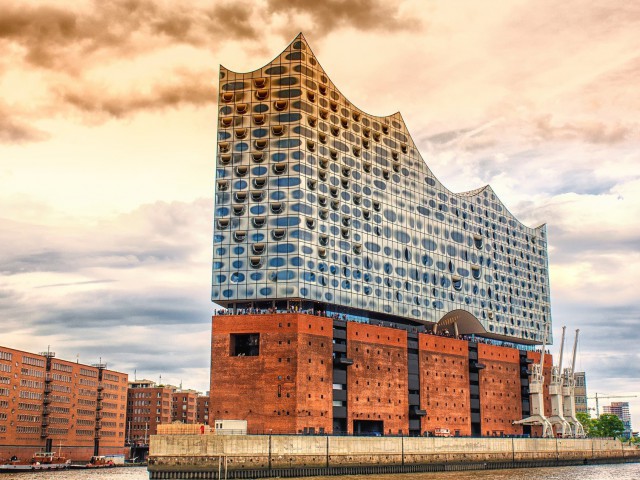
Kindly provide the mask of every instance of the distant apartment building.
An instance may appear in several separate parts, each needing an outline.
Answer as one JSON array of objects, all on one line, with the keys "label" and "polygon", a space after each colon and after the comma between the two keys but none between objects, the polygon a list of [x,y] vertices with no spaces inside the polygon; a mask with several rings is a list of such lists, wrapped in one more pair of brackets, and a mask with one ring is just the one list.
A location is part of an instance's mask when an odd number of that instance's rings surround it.
[{"label": "distant apartment building", "polygon": [[575,372],[574,376],[575,380],[575,399],[576,413],[583,413],[588,414],[587,399],[587,385],[585,372]]},{"label": "distant apartment building", "polygon": [[[191,424],[208,422],[199,420],[198,408],[200,396],[197,391],[189,389],[182,389],[172,385],[157,384],[150,380],[137,380],[129,383],[127,410],[127,442],[131,445],[148,445],[150,435],[157,435],[158,425],[176,422]],[[206,397],[206,408],[208,408],[208,397]]]},{"label": "distant apartment building", "polygon": [[71,460],[88,460],[92,455],[123,454],[125,439],[126,405],[128,376],[124,373],[108,370],[106,364],[89,365],[58,359],[54,352],[32,353],[0,346],[0,458],[7,458],[14,455],[20,458],[30,458],[34,452],[60,450]]},{"label": "distant apartment building", "polygon": [[603,406],[603,414],[609,414],[616,415],[623,422],[624,428],[623,437],[630,438],[632,433],[631,418],[628,402],[613,402],[609,405]]},{"label": "distant apartment building", "polygon": [[130,445],[147,445],[149,436],[157,433],[157,425],[172,422],[172,413],[173,397],[176,387],[167,385],[158,385],[154,382],[149,380],[137,380],[129,383],[127,407],[127,440]]},{"label": "distant apartment building", "polygon": [[197,401],[197,418],[196,416],[197,423],[202,424],[209,425],[209,391],[203,396],[198,396]]},{"label": "distant apartment building", "polygon": [[198,392],[194,390],[177,390],[173,395],[172,422],[178,422],[190,424],[196,423],[197,419],[197,404]]}]

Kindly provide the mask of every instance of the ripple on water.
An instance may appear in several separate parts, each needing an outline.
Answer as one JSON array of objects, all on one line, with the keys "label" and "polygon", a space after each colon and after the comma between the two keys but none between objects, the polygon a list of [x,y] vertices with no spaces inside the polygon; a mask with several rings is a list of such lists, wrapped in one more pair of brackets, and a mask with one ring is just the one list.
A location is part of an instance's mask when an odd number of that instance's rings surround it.
[{"label": "ripple on water", "polygon": [[[476,480],[565,480],[569,479],[592,480],[640,480],[640,462],[632,464],[598,465],[546,468],[459,472],[404,474],[376,475],[362,475],[319,477],[309,477],[310,480]],[[3,474],[1,479],[39,480],[148,480],[148,475],[146,467],[132,467],[93,471],[84,471],[76,470],[70,471]]]}]

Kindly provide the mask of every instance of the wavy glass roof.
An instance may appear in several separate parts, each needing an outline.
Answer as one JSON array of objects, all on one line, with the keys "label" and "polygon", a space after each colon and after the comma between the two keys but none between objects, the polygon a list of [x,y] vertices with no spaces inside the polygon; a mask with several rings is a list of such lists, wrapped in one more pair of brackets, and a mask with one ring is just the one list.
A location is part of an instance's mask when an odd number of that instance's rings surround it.
[{"label": "wavy glass roof", "polygon": [[440,321],[451,322],[451,312],[464,312],[485,330],[472,333],[524,343],[541,343],[544,330],[550,330],[546,227],[528,228],[512,215],[488,185],[465,193],[451,193],[433,174],[417,149],[399,112],[385,117],[371,115],[351,104],[333,84],[300,34],[277,58],[254,72],[239,73],[220,67],[220,85],[212,301],[224,305],[264,306],[277,301],[298,302],[301,306],[338,311],[363,318],[379,317],[432,325]]}]

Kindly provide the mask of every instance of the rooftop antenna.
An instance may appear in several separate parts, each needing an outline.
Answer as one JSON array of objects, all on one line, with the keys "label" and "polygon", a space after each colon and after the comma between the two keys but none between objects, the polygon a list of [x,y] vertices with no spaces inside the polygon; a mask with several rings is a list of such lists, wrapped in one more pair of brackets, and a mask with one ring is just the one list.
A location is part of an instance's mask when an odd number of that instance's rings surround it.
[{"label": "rooftop antenna", "polygon": [[134,369],[134,381],[137,381],[137,369]]}]

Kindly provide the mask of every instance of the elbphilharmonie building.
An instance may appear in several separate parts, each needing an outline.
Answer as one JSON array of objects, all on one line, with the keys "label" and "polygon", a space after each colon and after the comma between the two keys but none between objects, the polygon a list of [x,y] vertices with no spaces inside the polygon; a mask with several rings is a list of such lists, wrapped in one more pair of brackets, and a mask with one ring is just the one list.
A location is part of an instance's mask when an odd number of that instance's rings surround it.
[{"label": "elbphilharmonie building", "polygon": [[285,309],[321,311],[364,322],[372,319],[448,330],[522,344],[540,344],[551,329],[546,229],[526,227],[510,213],[489,185],[462,194],[449,191],[433,174],[415,144],[400,114],[374,116],[351,104],[327,76],[301,34],[277,58],[255,71],[240,74],[221,67],[220,75],[213,259],[212,301],[235,311],[246,309]]}]

